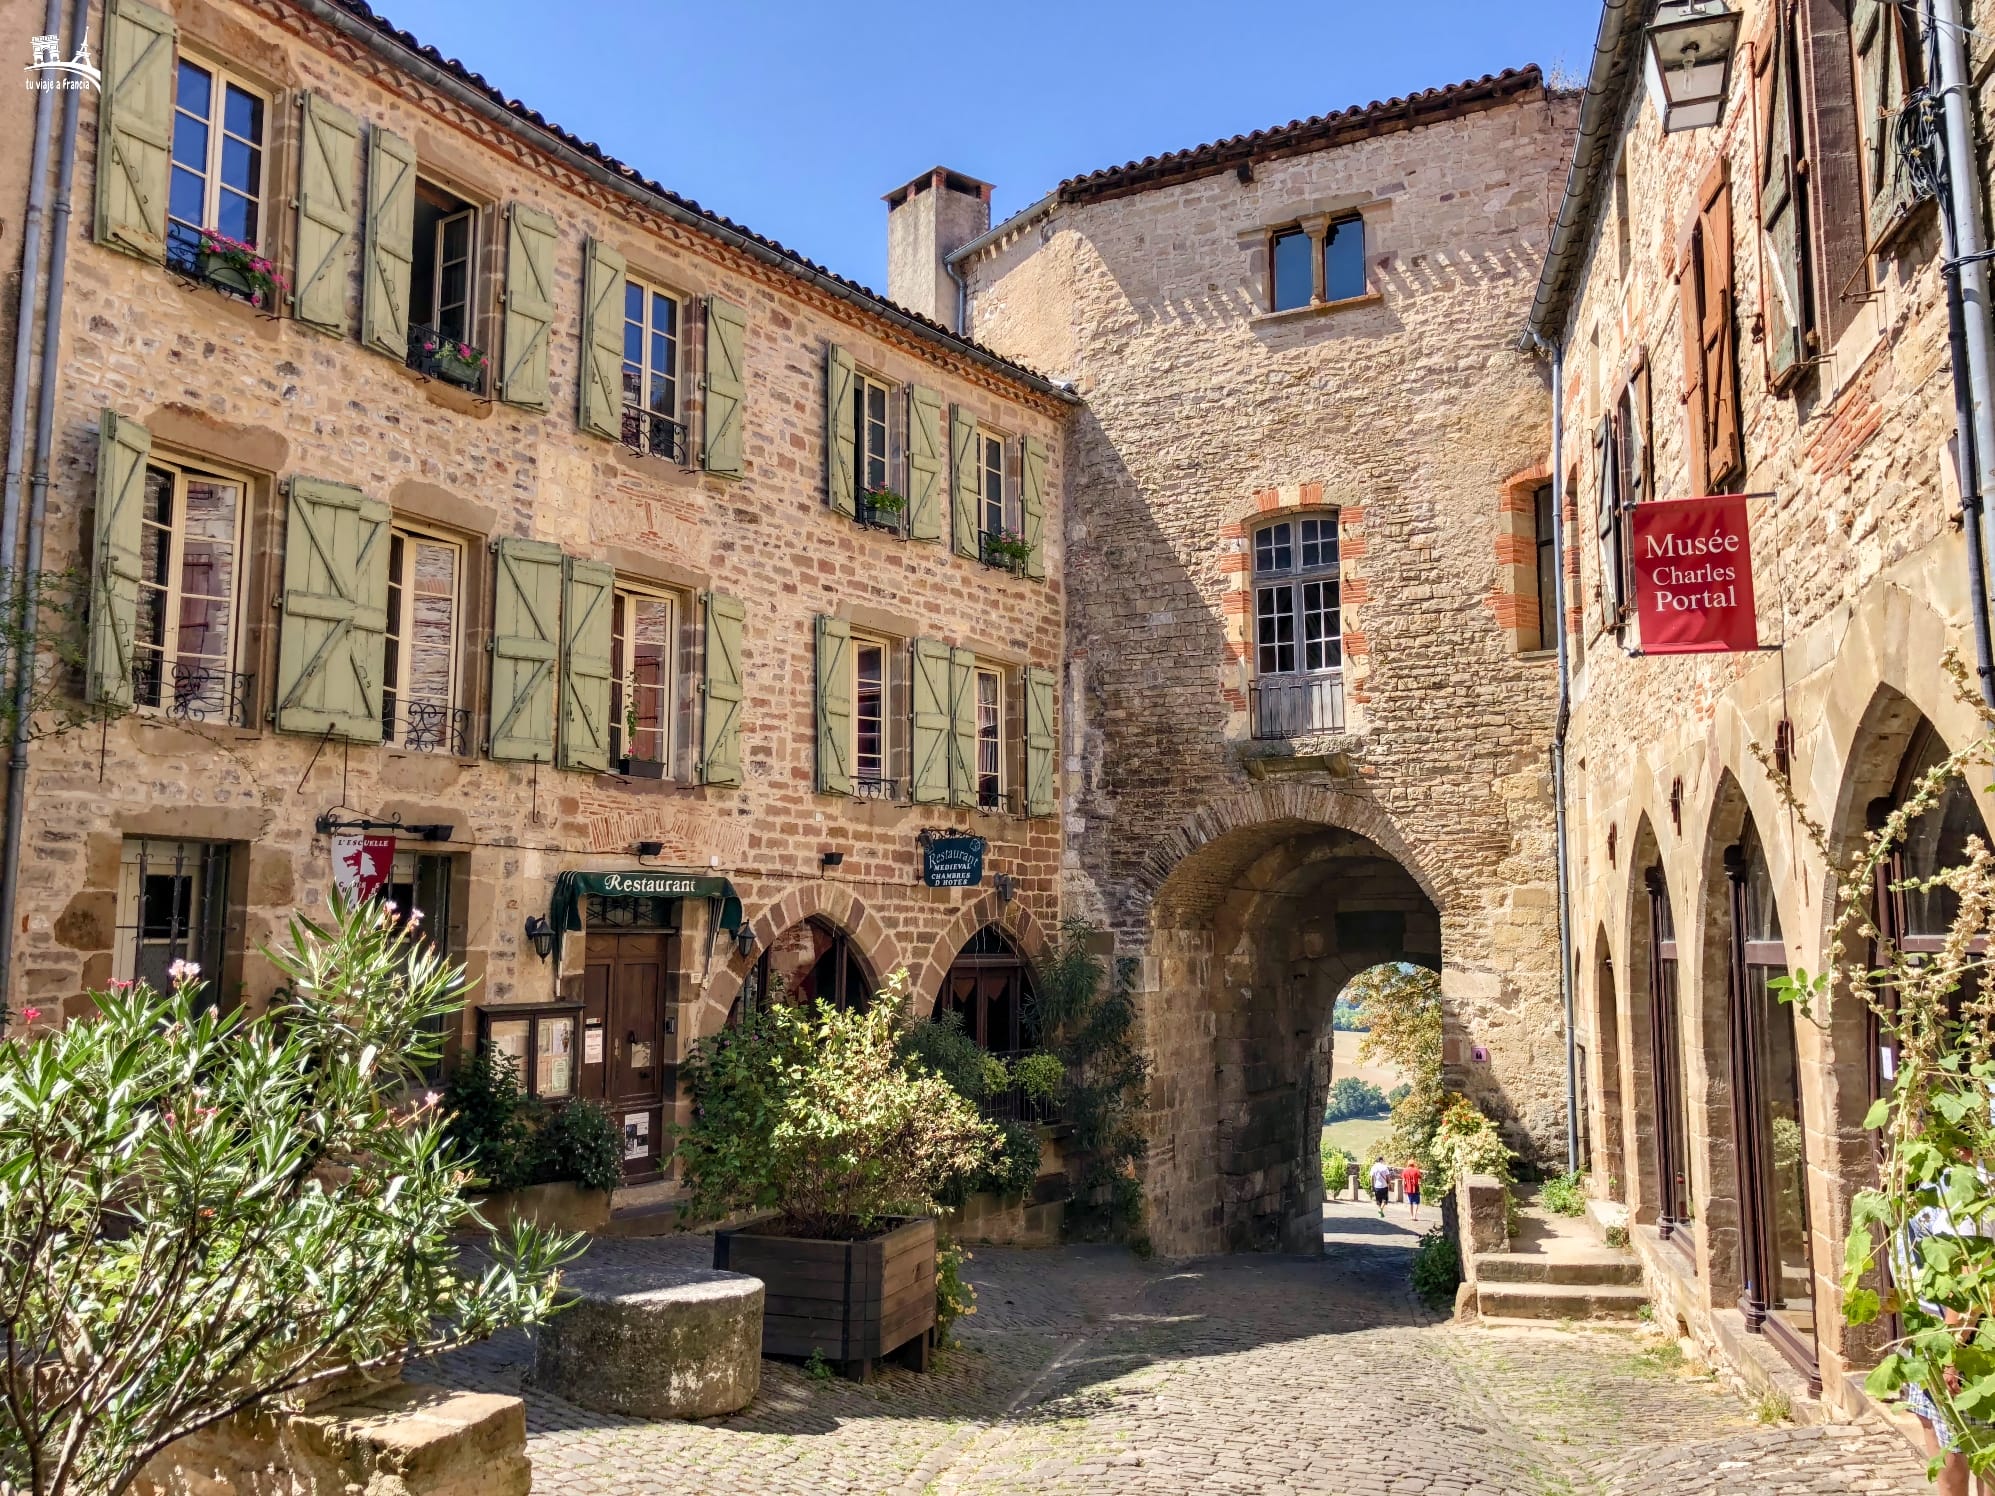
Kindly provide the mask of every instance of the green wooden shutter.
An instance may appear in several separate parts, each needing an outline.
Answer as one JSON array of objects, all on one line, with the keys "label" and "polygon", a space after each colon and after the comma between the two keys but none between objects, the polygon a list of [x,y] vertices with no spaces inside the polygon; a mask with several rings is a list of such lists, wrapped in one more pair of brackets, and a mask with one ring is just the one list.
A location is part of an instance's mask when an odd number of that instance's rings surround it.
[{"label": "green wooden shutter", "polygon": [[560,679],[561,714],[557,764],[565,769],[605,772],[609,766],[612,654],[613,567],[569,556],[564,561]]},{"label": "green wooden shutter", "polygon": [[1624,574],[1619,487],[1619,455],[1616,449],[1614,423],[1611,417],[1603,417],[1596,438],[1597,509],[1596,526],[1599,550],[1601,600],[1604,620],[1611,627],[1619,625],[1625,610],[1621,584]]},{"label": "green wooden shutter", "polygon": [[976,655],[970,650],[952,649],[950,654],[949,707],[949,777],[950,803],[959,806],[974,806],[977,800],[976,753],[977,716],[975,682]]},{"label": "green wooden shutter", "polygon": [[622,372],[625,313],[626,262],[622,254],[601,240],[590,239],[585,247],[583,319],[578,419],[583,430],[611,440],[622,440]]},{"label": "green wooden shutter", "polygon": [[1057,810],[1057,753],[1055,673],[1039,667],[1028,667],[1023,673],[1025,716],[1025,815],[1035,817],[1052,816]]},{"label": "green wooden shutter", "polygon": [[1047,455],[1046,446],[1036,438],[1028,436],[1021,441],[1021,501],[1023,536],[1030,547],[1025,573],[1033,579],[1043,579],[1046,574],[1044,550],[1045,490]]},{"label": "green wooden shutter", "polygon": [[937,391],[915,385],[909,389],[908,452],[909,496],[909,539],[935,542],[943,539],[942,494],[941,402]]},{"label": "green wooden shutter", "polygon": [[1914,199],[1910,180],[1895,142],[1896,120],[1905,103],[1906,79],[1903,26],[1893,0],[1854,0],[1850,21],[1859,83],[1859,120],[1864,133],[1864,169],[1867,197],[1866,230],[1872,249],[1885,238],[1909,209]]},{"label": "green wooden shutter", "polygon": [[918,804],[939,804],[948,801],[950,785],[949,762],[951,714],[949,646],[935,639],[915,639],[912,651],[911,709],[911,800]]},{"label": "green wooden shutter", "polygon": [[100,243],[155,261],[164,258],[171,139],[174,105],[176,25],[165,13],[135,0],[106,0],[102,93],[100,99],[96,183],[95,239]]},{"label": "green wooden shutter", "polygon": [[351,742],[378,743],[382,738],[382,700],[390,539],[388,506],[346,485],[296,476],[289,483],[276,711],[277,730],[338,737]]},{"label": "green wooden shutter", "polygon": [[490,755],[494,760],[552,762],[555,736],[555,667],[559,644],[559,616],[563,578],[563,554],[557,546],[538,541],[507,537],[498,542],[493,620]]},{"label": "green wooden shutter", "polygon": [[1784,389],[1799,372],[1808,324],[1805,212],[1796,165],[1796,92],[1790,64],[1792,55],[1791,18],[1781,17],[1774,31],[1762,91],[1762,123],[1760,212],[1768,279],[1763,296],[1769,381],[1776,391]]},{"label": "green wooden shutter", "polygon": [[394,133],[374,124],[368,134],[367,217],[363,233],[361,342],[401,362],[407,358],[416,189],[416,158],[413,146]]},{"label": "green wooden shutter", "polygon": [[703,467],[716,475],[736,477],[743,476],[743,406],[745,394],[745,311],[720,297],[708,296],[706,306]]},{"label": "green wooden shutter", "polygon": [[745,608],[738,598],[712,592],[706,597],[705,669],[701,687],[703,702],[701,782],[714,785],[738,785],[742,784],[741,717],[743,698],[743,641]]},{"label": "green wooden shutter", "polygon": [[978,459],[976,423],[959,407],[951,407],[952,536],[955,553],[971,559],[979,559],[980,491],[981,470]]},{"label": "green wooden shutter", "polygon": [[850,750],[852,735],[852,691],[849,623],[822,615],[816,617],[815,694],[816,764],[816,789],[820,794],[849,795],[852,789]]},{"label": "green wooden shutter", "polygon": [[133,649],[142,558],[145,477],[150,451],[150,434],[145,427],[108,409],[101,415],[96,492],[87,685],[88,698],[97,704],[123,709],[133,705]]},{"label": "green wooden shutter", "polygon": [[558,229],[551,215],[517,201],[509,206],[499,397],[509,404],[545,411],[549,406],[549,354],[554,305],[554,260]]},{"label": "green wooden shutter", "polygon": [[854,367],[850,354],[835,344],[827,349],[825,431],[828,501],[831,509],[848,517],[855,514],[855,470],[857,443],[856,421],[853,403]]},{"label": "green wooden shutter", "polygon": [[295,278],[292,306],[294,315],[305,324],[342,337],[347,329],[347,296],[352,268],[356,214],[356,168],[359,127],[356,117],[319,95],[305,92],[300,98],[301,128]]}]

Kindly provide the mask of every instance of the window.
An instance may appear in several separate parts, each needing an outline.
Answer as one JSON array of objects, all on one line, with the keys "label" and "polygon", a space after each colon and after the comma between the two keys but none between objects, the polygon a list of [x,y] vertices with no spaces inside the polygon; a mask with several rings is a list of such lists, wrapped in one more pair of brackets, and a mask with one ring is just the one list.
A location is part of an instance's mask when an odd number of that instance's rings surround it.
[{"label": "window", "polygon": [[1659,865],[1646,872],[1651,948],[1649,965],[1650,1055],[1657,1113],[1654,1139],[1659,1235],[1690,1255],[1694,1250],[1689,1234],[1694,1210],[1689,1178],[1687,1076],[1678,1003],[1678,948],[1666,883]]},{"label": "window", "polygon": [[1326,231],[1323,250],[1324,276],[1324,299],[1329,303],[1364,296],[1368,289],[1365,265],[1365,233],[1362,217],[1352,216],[1332,222]]},{"label": "window", "polygon": [[1001,675],[997,670],[979,668],[976,673],[977,750],[976,773],[977,804],[981,809],[997,809],[1003,804],[1003,684]]},{"label": "window", "polygon": [[1743,471],[1736,361],[1732,218],[1725,158],[1721,158],[1700,189],[1697,212],[1690,225],[1679,280],[1681,337],[1685,354],[1685,401],[1691,496],[1719,492]]},{"label": "window", "polygon": [[1614,203],[1618,274],[1625,278],[1630,268],[1632,256],[1631,235],[1631,209],[1629,194],[1628,152],[1625,143],[1622,150],[1617,153],[1614,184]]},{"label": "window", "polygon": [[228,877],[228,846],[216,843],[128,838],[122,845],[112,977],[124,982],[143,981],[162,994],[171,988],[173,963],[185,960],[200,967],[202,1007],[215,1005],[221,992]]},{"label": "window", "polygon": [[[855,516],[863,523],[899,533],[906,518],[906,497],[896,483],[897,454],[890,387],[879,378],[863,371],[854,371],[852,413],[855,461]],[[883,503],[875,503],[873,494],[893,495]]]},{"label": "window", "polygon": [[133,666],[134,702],[182,717],[247,725],[249,715],[248,680],[233,671],[238,652],[240,558],[246,487],[242,480],[156,462],[146,470]]},{"label": "window", "polygon": [[1537,598],[1538,649],[1555,649],[1558,636],[1557,605],[1557,576],[1558,554],[1555,543],[1556,531],[1554,521],[1552,484],[1542,484],[1535,490],[1533,512]]},{"label": "window", "polygon": [[[1038,1025],[1038,998],[1030,972],[1008,934],[1000,926],[988,925],[978,930],[957,954],[938,993],[932,1013],[937,1020],[955,1013],[965,1035],[986,1051],[1009,1059],[1037,1048],[1041,1038]],[[983,1097],[978,1106],[992,1120],[1050,1123],[1059,1120],[1054,1102],[1032,1098],[1017,1087]]]},{"label": "window", "polygon": [[626,281],[623,375],[623,441],[637,451],[655,454],[683,464],[686,460],[685,429],[681,412],[682,363],[681,344],[682,304],[677,297],[630,279]]},{"label": "window", "polygon": [[[394,904],[405,922],[409,922],[422,945],[442,956],[460,957],[451,911],[452,856],[398,851],[393,860],[391,874],[383,893],[387,901]],[[450,1018],[437,1014],[426,1027],[437,1039],[437,1059],[424,1069],[424,1078],[433,1082],[441,1080],[444,1058],[442,1044]]]},{"label": "window", "polygon": [[1342,730],[1340,583],[1337,519],[1332,515],[1272,523],[1256,532],[1253,542],[1254,604],[1254,735],[1263,738],[1286,738],[1313,732]]},{"label": "window", "polygon": [[763,952],[736,999],[728,1019],[729,1027],[737,1026],[743,1014],[764,1010],[774,1001],[808,1007],[822,1000],[844,1011],[865,1011],[874,996],[874,985],[847,933],[826,921],[813,916],[780,933]]},{"label": "window", "polygon": [[853,664],[853,733],[852,788],[854,796],[864,799],[892,799],[896,784],[891,776],[889,718],[887,706],[889,648],[883,641],[854,636],[850,647]]},{"label": "window", "polygon": [[482,389],[485,367],[483,351],[477,345],[476,293],[478,208],[429,181],[418,178],[415,191],[409,312],[409,364],[425,372],[469,388]]},{"label": "window", "polygon": [[391,529],[382,704],[383,741],[421,752],[469,753],[469,712],[458,707],[459,625],[463,551],[459,543],[410,529]]},{"label": "window", "polygon": [[1311,237],[1299,227],[1276,233],[1271,248],[1272,286],[1271,311],[1284,311],[1308,306],[1314,298]]},{"label": "window", "polygon": [[575,1093],[578,1019],[583,1008],[580,1004],[533,1006],[482,1007],[478,1010],[481,1048],[509,1059],[525,1092],[541,1099],[566,1099]]},{"label": "window", "polygon": [[229,238],[255,247],[261,244],[263,226],[261,216],[266,103],[264,96],[222,72],[183,57],[179,60],[176,80],[167,233],[167,260],[174,267],[191,271],[198,256],[202,229],[212,229]]},{"label": "window", "polygon": [[673,743],[676,602],[670,595],[619,587],[614,596],[612,619],[612,757],[619,760],[619,772],[640,777],[662,778],[667,776]]},{"label": "window", "polygon": [[981,529],[986,536],[1001,535],[1006,528],[1005,460],[1005,445],[1002,437],[980,431],[977,437],[981,502]]},{"label": "window", "polygon": [[1644,353],[1637,351],[1635,372],[1622,386],[1610,413],[1602,417],[1595,444],[1596,475],[1599,488],[1596,528],[1599,547],[1599,588],[1604,625],[1617,629],[1634,608],[1632,518],[1634,508],[1652,497],[1653,480],[1649,375]]}]

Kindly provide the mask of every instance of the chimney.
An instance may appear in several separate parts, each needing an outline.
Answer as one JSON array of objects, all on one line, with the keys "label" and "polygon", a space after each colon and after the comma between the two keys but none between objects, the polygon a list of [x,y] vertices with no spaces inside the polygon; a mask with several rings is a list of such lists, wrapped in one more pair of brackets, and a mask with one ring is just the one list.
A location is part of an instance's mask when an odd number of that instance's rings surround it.
[{"label": "chimney", "polygon": [[984,233],[990,226],[991,185],[938,166],[885,196],[888,207],[888,299],[961,333],[958,291],[945,263],[945,256]]}]

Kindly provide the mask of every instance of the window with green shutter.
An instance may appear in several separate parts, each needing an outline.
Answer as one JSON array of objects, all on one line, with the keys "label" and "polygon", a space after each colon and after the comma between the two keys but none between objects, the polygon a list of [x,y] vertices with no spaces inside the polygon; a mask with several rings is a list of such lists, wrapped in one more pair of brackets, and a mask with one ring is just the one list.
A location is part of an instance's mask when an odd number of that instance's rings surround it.
[{"label": "window with green shutter", "polygon": [[289,481],[276,702],[276,727],[281,731],[334,736],[351,742],[378,743],[382,738],[382,707],[390,543],[388,506],[350,486],[297,476]]},{"label": "window with green shutter", "polygon": [[622,397],[626,263],[622,254],[601,240],[590,239],[585,247],[582,346],[578,418],[583,431],[614,441],[623,439]]},{"label": "window with green shutter", "polygon": [[949,798],[952,805],[968,807],[976,805],[977,730],[976,657],[973,651],[952,648],[950,657],[949,706]]},{"label": "window with green shutter", "polygon": [[354,116],[318,94],[306,93],[299,98],[301,119],[295,288],[292,294],[293,313],[302,323],[342,337],[347,329],[347,297],[353,260],[359,125]]},{"label": "window with green shutter", "polygon": [[819,793],[848,796],[852,791],[851,743],[852,739],[852,686],[850,656],[851,641],[850,626],[843,620],[820,615],[815,619],[815,740],[816,788]]},{"label": "window with green shutter", "polygon": [[853,394],[855,369],[850,354],[834,343],[827,348],[826,365],[825,444],[828,505],[833,511],[849,517],[855,515],[855,469],[858,428],[854,418]]},{"label": "window with green shutter", "polygon": [[554,262],[557,228],[551,215],[524,204],[514,203],[509,206],[501,352],[500,399],[513,405],[545,411],[549,403],[549,350],[554,307]]},{"label": "window with green shutter", "polygon": [[416,156],[411,144],[376,124],[369,129],[367,173],[367,216],[363,233],[361,342],[401,362],[407,359],[416,202]]},{"label": "window with green shutter", "polygon": [[100,243],[155,261],[165,257],[169,166],[174,104],[176,26],[168,15],[137,0],[106,0],[96,179],[95,239]]},{"label": "window with green shutter", "polygon": [[722,476],[739,477],[744,474],[745,313],[741,307],[712,295],[707,299],[702,464],[706,471]]},{"label": "window with green shutter", "polygon": [[562,606],[562,650],[559,682],[561,710],[557,763],[564,769],[608,772],[612,739],[611,705],[613,594],[615,575],[612,567],[570,556],[565,558]]},{"label": "window with green shutter", "polygon": [[1044,549],[1045,495],[1047,452],[1045,445],[1035,437],[1027,436],[1021,441],[1021,509],[1023,538],[1029,548],[1026,560],[1026,575],[1035,579],[1043,579],[1046,574]]},{"label": "window with green shutter", "polygon": [[951,501],[953,550],[968,559],[980,559],[979,535],[982,476],[977,426],[975,420],[959,407],[951,407]]},{"label": "window with green shutter", "polygon": [[939,542],[943,537],[943,514],[941,412],[940,396],[933,390],[915,385],[908,390],[908,538],[919,541]]},{"label": "window with green shutter", "polygon": [[1032,817],[1051,816],[1057,811],[1057,788],[1056,677],[1054,671],[1030,666],[1023,673],[1025,705],[1025,815]]},{"label": "window with green shutter", "polygon": [[119,709],[132,707],[134,648],[142,563],[141,555],[147,462],[151,448],[150,432],[141,424],[107,409],[101,415],[97,474],[87,684],[90,701]]},{"label": "window with green shutter", "polygon": [[951,723],[950,670],[950,647],[938,640],[924,638],[913,641],[912,657],[910,744],[910,797],[916,804],[940,804],[948,802],[950,785],[949,764]]},{"label": "window with green shutter", "polygon": [[703,679],[701,683],[702,715],[701,782],[712,785],[737,786],[743,782],[741,742],[744,691],[743,656],[745,609],[739,598],[711,592],[705,599],[706,618]]},{"label": "window with green shutter", "polygon": [[534,540],[507,538],[497,542],[493,621],[490,756],[495,760],[551,763],[554,757],[556,688],[555,669],[560,646],[559,628],[564,556],[557,546]]}]

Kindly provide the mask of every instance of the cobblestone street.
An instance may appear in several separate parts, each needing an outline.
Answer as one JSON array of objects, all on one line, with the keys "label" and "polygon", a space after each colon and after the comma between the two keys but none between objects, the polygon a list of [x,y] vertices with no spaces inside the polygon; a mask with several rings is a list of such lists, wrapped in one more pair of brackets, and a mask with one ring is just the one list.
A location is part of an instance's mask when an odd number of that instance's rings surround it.
[{"label": "cobblestone street", "polygon": [[[527,1386],[525,1338],[514,1335],[420,1373],[466,1386],[523,1393],[528,1404],[535,1491],[549,1496],[647,1496],[651,1493],[931,1493],[965,1496],[1018,1492],[1267,1493],[1607,1496],[1664,1486],[1680,1493],[1911,1493],[1926,1489],[1920,1465],[1888,1430],[1763,1424],[1717,1380],[1684,1368],[1657,1341],[1611,1330],[1458,1327],[1422,1309],[1406,1288],[1411,1232],[1350,1206],[1333,1208],[1324,1260],[1247,1256],[1147,1265],[1116,1249],[979,1250],[970,1266],[980,1308],[927,1377],[892,1368],[869,1386],[812,1378],[798,1367],[765,1361],[762,1394],[745,1414],[705,1424],[646,1423],[586,1412]],[[704,1261],[706,1238],[599,1243],[598,1252]]]}]

